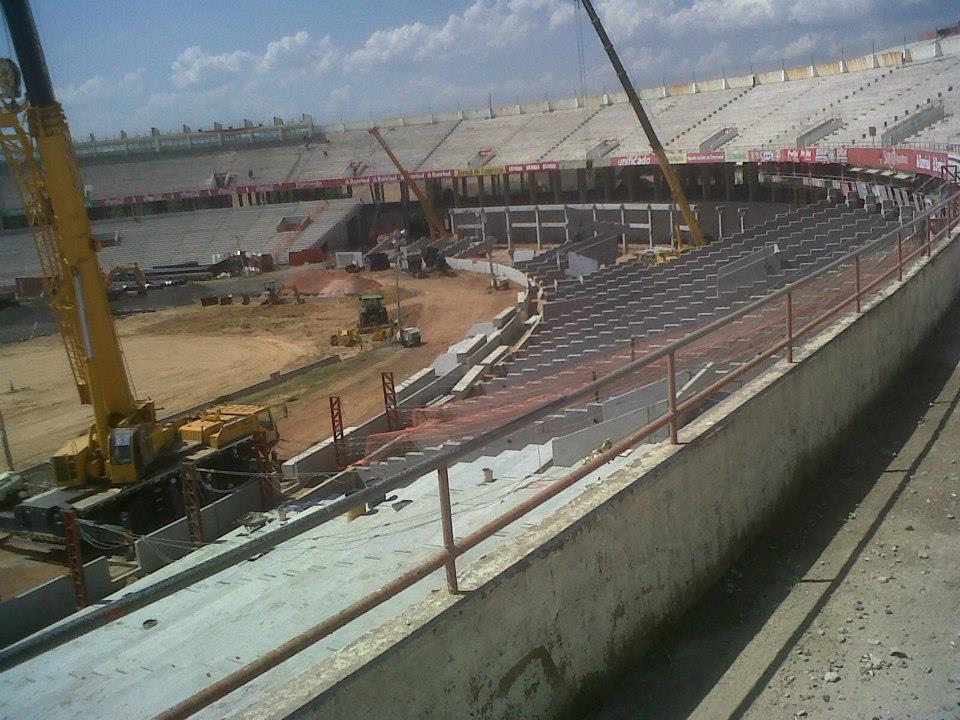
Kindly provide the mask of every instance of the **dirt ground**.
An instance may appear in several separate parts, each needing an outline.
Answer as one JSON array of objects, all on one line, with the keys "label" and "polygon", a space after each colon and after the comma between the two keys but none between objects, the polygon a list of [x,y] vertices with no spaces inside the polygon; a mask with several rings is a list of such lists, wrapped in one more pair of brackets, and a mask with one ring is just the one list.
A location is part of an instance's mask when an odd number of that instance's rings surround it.
[{"label": "dirt ground", "polygon": [[[278,448],[281,458],[289,457],[330,435],[328,395],[342,395],[346,424],[358,424],[382,410],[381,370],[392,370],[398,383],[423,368],[450,345],[460,340],[472,324],[489,320],[516,301],[515,290],[492,292],[485,276],[463,273],[417,280],[402,275],[400,293],[403,324],[420,326],[425,344],[415,349],[396,349],[388,343],[372,344],[366,335],[363,348],[330,347],[330,336],[339,328],[356,322],[358,302],[356,297],[308,299],[305,304],[198,307],[193,305],[128,317],[117,322],[138,395],[155,399],[165,415],[266,378],[273,372],[335,353],[345,358],[339,363],[298,377],[264,393],[246,399],[273,405],[283,439]],[[91,422],[87,407],[80,406],[59,337],[46,337],[0,347],[0,408],[4,415],[16,464],[21,467],[42,461]],[[62,552],[13,538],[0,538],[0,598],[10,597],[64,573]],[[392,272],[374,275],[381,283],[391,319],[396,316],[396,293]]]},{"label": "dirt ground", "polygon": [[727,574],[614,681],[596,701],[590,720],[748,718],[824,718],[953,720],[960,717],[960,518],[960,313],[958,303],[918,354],[915,362],[855,424],[835,454],[817,467],[765,533],[755,540]]},{"label": "dirt ground", "polygon": [[[165,415],[264,379],[274,372],[334,353],[349,358],[361,352],[359,348],[331,348],[330,337],[339,328],[356,322],[358,301],[355,297],[310,298],[302,305],[263,306],[258,304],[203,307],[193,305],[127,317],[117,323],[138,396],[154,398]],[[485,277],[465,274],[420,279],[401,277],[401,311],[404,325],[420,325],[426,343],[418,349],[395,351],[387,347],[364,353],[364,358],[337,366],[313,388],[301,380],[291,389],[281,386],[278,396],[299,398],[286,404],[289,415],[280,426],[288,438],[280,448],[281,455],[303,449],[313,440],[323,437],[328,424],[317,423],[317,415],[329,394],[342,394],[348,423],[359,422],[377,411],[381,404],[379,369],[394,370],[398,382],[420,369],[451,344],[460,340],[471,325],[488,319],[516,301],[514,291],[491,292]],[[71,437],[83,432],[91,420],[89,409],[79,404],[59,337],[46,337],[0,347],[0,409],[3,413],[15,462],[21,467],[42,461]],[[370,275],[380,281],[391,318],[395,317],[396,293],[391,272]]]}]

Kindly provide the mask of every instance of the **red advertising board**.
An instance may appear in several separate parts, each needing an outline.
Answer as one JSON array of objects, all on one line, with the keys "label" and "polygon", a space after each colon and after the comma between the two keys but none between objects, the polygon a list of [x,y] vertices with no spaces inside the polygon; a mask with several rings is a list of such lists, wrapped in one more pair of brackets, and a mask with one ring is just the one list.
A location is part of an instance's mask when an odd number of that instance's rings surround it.
[{"label": "red advertising board", "polygon": [[849,164],[883,168],[936,176],[940,176],[948,163],[948,155],[944,153],[906,148],[847,148],[847,160]]},{"label": "red advertising board", "polygon": [[[853,147],[828,148],[801,147],[797,148],[753,149],[746,151],[747,162],[790,163],[836,163],[872,167],[879,167],[940,177],[949,160],[946,153],[901,148]],[[402,179],[398,173],[389,173],[346,178],[328,178],[279,183],[255,184],[224,188],[209,188],[101,199],[92,203],[101,206],[109,206],[178,199],[211,197],[231,194],[366,185],[370,183],[396,183]],[[669,154],[671,162],[696,164],[726,162],[726,153],[721,150]],[[659,161],[655,153],[637,153],[629,155],[610,158],[610,164],[616,167],[658,165]],[[560,163],[555,161],[506,165],[505,171],[510,174],[561,170]],[[456,177],[457,173],[453,168],[410,172],[410,176],[416,180],[449,178]],[[738,151],[731,160],[742,160],[744,151]]]}]

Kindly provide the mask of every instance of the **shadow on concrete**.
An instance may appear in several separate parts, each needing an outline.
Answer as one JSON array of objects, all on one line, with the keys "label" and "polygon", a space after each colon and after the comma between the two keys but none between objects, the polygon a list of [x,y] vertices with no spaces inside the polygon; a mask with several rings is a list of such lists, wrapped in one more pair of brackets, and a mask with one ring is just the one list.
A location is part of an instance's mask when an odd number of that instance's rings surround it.
[{"label": "shadow on concrete", "polygon": [[[896,380],[865,410],[833,450],[808,475],[782,509],[733,566],[678,622],[668,628],[628,672],[614,680],[605,699],[595,702],[589,720],[662,720],[688,717],[817,560],[914,431],[960,362],[960,304],[957,300]],[[760,676],[740,712],[744,712],[751,698],[766,685],[778,662]],[[861,543],[867,543],[893,501],[899,496],[899,490]],[[809,615],[788,646],[780,650],[780,660],[813,617]],[[922,459],[939,435],[939,427],[921,454]],[[833,583],[840,584],[849,568],[844,566]],[[956,406],[960,396],[946,400]]]}]

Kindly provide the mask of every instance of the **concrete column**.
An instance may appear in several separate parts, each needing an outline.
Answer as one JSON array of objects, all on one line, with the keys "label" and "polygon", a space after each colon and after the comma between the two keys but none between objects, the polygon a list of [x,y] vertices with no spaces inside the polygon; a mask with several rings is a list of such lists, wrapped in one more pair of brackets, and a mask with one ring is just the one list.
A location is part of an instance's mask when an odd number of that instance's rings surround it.
[{"label": "concrete column", "polygon": [[724,188],[725,198],[728,202],[734,200],[735,186],[735,175],[736,165],[732,163],[725,163],[722,167],[723,178],[724,182]]},{"label": "concrete column", "polygon": [[403,229],[406,230],[409,236],[410,223],[409,208],[409,189],[407,183],[402,181],[400,183],[401,207],[401,213]]},{"label": "concrete column", "polygon": [[703,200],[708,200],[712,199],[712,180],[711,176],[712,166],[705,166],[700,169],[699,178],[701,186],[701,196]]},{"label": "concrete column", "polygon": [[658,168],[655,169],[652,177],[654,186],[654,198],[655,202],[662,202],[667,193],[666,183],[662,172]]},{"label": "concrete column", "polygon": [[601,174],[603,189],[604,202],[608,203],[612,202],[615,189],[615,184],[614,167],[606,167],[601,170]]},{"label": "concrete column", "polygon": [[461,200],[458,185],[457,179],[453,177],[451,184],[452,188],[453,202],[455,208],[459,208],[461,205]]},{"label": "concrete column", "polygon": [[744,179],[748,189],[748,197],[749,201],[753,202],[757,200],[759,189],[757,171],[757,165],[753,163],[748,165],[743,165]]},{"label": "concrete column", "polygon": [[481,207],[485,204],[485,180],[484,176],[477,176],[477,182],[478,196]]},{"label": "concrete column", "polygon": [[552,199],[555,204],[559,204],[562,202],[561,191],[562,189],[560,171],[550,171],[548,174],[549,182],[552,194]]},{"label": "concrete column", "polygon": [[[537,187],[535,173],[532,172],[527,175],[527,187],[529,195],[529,204],[533,205],[537,205]],[[539,247],[539,240],[538,242],[538,249]]]},{"label": "concrete column", "polygon": [[469,197],[468,190],[467,177],[460,178],[461,192],[461,197],[465,199]]},{"label": "concrete column", "polygon": [[579,202],[581,203],[585,203],[587,199],[587,176],[585,168],[577,169],[577,183]]},{"label": "concrete column", "polygon": [[640,187],[640,174],[638,166],[627,166],[624,170],[627,182],[628,190],[628,200],[631,202],[635,202],[639,199]]},{"label": "concrete column", "polygon": [[509,174],[504,174],[502,177],[501,187],[502,191],[503,202],[505,206],[510,206],[510,195],[511,191],[510,184],[510,178]]}]

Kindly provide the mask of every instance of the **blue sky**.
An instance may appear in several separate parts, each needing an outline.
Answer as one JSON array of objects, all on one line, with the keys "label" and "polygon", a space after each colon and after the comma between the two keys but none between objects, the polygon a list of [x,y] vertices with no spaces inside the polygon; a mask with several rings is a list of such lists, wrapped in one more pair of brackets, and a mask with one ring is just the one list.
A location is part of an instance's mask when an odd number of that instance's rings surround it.
[{"label": "blue sky", "polygon": [[[318,122],[446,111],[485,105],[489,94],[495,105],[579,94],[576,4],[571,0],[233,0],[227,2],[111,0],[33,0],[33,8],[57,90],[76,136],[147,132],[150,128],[209,127],[215,120],[235,125],[244,118],[267,123],[275,114],[290,118],[310,112]],[[718,76],[723,68],[730,74],[794,64],[867,52],[875,39],[879,48],[960,19],[955,0],[594,0],[636,84],[644,86]],[[588,93],[618,88],[590,24],[583,17],[584,83]]]}]

